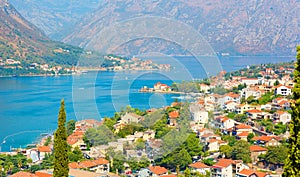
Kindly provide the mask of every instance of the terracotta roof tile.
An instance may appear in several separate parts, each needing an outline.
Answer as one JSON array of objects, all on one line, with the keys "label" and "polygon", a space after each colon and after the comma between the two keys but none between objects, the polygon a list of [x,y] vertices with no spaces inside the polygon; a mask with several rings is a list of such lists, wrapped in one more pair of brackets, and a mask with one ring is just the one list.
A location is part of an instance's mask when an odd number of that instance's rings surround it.
[{"label": "terracotta roof tile", "polygon": [[166,168],[158,166],[150,166],[149,169],[151,171],[157,175],[161,175],[168,172],[168,170]]},{"label": "terracotta roof tile", "polygon": [[71,162],[73,163],[69,163],[69,167],[73,169],[78,169],[83,167],[77,162]]},{"label": "terracotta roof tile", "polygon": [[263,151],[267,151],[267,149],[257,145],[251,145],[250,147],[250,151],[253,152]]},{"label": "terracotta roof tile", "polygon": [[100,158],[93,161],[93,162],[99,165],[108,164],[109,162],[109,161],[103,158]]},{"label": "terracotta roof tile", "polygon": [[264,177],[268,174],[267,173],[261,172],[256,171],[247,169],[243,169],[242,171],[238,172],[238,174],[246,176],[249,176],[253,174],[256,174],[257,177]]},{"label": "terracotta roof tile", "polygon": [[208,168],[210,167],[201,162],[195,162],[195,163],[188,165],[191,167],[199,169],[204,168]]},{"label": "terracotta roof tile", "polygon": [[262,111],[261,110],[253,109],[252,110],[248,110],[245,112],[252,113],[262,113]]},{"label": "terracotta roof tile", "polygon": [[41,172],[37,172],[39,171],[35,172],[36,176],[41,177],[51,177],[54,175],[52,174]]},{"label": "terracotta roof tile", "polygon": [[18,172],[10,176],[11,177],[39,177],[37,175],[27,172],[19,171],[21,172]]},{"label": "terracotta roof tile", "polygon": [[52,152],[51,148],[48,146],[39,146],[38,149],[39,152]]},{"label": "terracotta roof tile", "polygon": [[174,119],[178,118],[179,116],[179,112],[177,111],[173,111],[169,113],[169,118]]},{"label": "terracotta roof tile", "polygon": [[249,133],[247,132],[243,132],[239,134],[236,136],[243,137],[247,137]]},{"label": "terracotta roof tile", "polygon": [[250,129],[253,128],[249,125],[244,124],[240,124],[235,127],[238,129]]},{"label": "terracotta roof tile", "polygon": [[234,161],[230,159],[219,159],[219,160],[216,164],[211,167],[215,168],[225,168],[234,163]]},{"label": "terracotta roof tile", "polygon": [[258,140],[267,142],[273,139],[278,140],[279,140],[279,137],[275,136],[261,136],[259,137],[254,137],[253,140],[257,141]]}]

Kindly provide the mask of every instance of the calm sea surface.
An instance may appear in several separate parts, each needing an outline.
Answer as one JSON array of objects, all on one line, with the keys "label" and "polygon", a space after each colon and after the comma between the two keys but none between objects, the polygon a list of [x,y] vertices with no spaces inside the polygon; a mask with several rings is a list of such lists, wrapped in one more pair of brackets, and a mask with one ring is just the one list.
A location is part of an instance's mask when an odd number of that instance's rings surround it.
[{"label": "calm sea surface", "polygon": [[215,71],[221,69],[228,71],[237,70],[251,64],[272,63],[290,61],[295,57],[234,57],[222,58],[218,64],[215,59],[207,59],[212,62],[203,64],[194,58],[188,57],[176,57],[163,62],[162,58],[158,58],[155,62],[166,63],[170,63],[176,68],[171,71],[145,71],[123,72],[90,72],[85,74],[74,76],[42,77],[22,77],[0,78],[0,151],[9,151],[11,147],[14,148],[23,147],[30,143],[34,143],[42,133],[46,133],[53,132],[57,126],[57,117],[61,99],[64,98],[67,115],[67,119],[73,119],[80,120],[88,118],[92,118],[100,120],[106,116],[113,116],[114,112],[129,105],[142,109],[147,109],[153,107],[158,108],[169,104],[180,95],[164,94],[138,93],[138,90],[143,86],[153,87],[154,84],[159,81],[163,83],[170,84],[175,81],[188,80],[196,78],[202,78],[214,74]]}]

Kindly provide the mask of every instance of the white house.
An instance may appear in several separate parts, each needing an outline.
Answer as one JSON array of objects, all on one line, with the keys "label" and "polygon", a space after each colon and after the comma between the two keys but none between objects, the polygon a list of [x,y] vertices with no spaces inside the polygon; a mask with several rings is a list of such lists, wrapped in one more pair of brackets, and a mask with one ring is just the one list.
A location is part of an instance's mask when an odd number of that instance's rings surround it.
[{"label": "white house", "polygon": [[290,86],[286,86],[280,85],[276,87],[275,90],[275,95],[278,95],[287,96],[292,94],[292,87]]},{"label": "white house", "polygon": [[233,175],[233,170],[232,165],[234,162],[233,160],[229,159],[220,159],[216,164],[211,167],[211,177],[221,177],[219,176],[226,177],[232,177]]},{"label": "white house", "polygon": [[280,110],[276,111],[273,115],[273,120],[275,123],[282,122],[284,124],[285,124],[291,121],[291,114],[287,112],[283,111],[278,111]]},{"label": "white house", "polygon": [[197,172],[203,175],[206,175],[207,172],[210,172],[210,167],[201,162],[196,162],[194,163],[189,165],[189,166],[191,169],[191,171],[195,173],[196,172]]}]

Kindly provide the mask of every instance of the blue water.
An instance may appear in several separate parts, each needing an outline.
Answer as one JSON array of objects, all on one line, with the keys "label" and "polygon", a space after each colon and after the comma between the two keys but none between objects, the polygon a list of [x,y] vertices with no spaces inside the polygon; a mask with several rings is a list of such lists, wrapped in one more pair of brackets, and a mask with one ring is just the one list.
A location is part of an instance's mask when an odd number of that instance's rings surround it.
[{"label": "blue water", "polygon": [[[16,148],[22,146],[35,142],[41,133],[46,133],[54,131],[57,126],[57,117],[61,99],[64,98],[67,115],[67,119],[74,119],[79,120],[88,118],[92,118],[100,120],[104,117],[109,116],[113,116],[114,112],[126,107],[128,105],[142,109],[147,109],[153,107],[157,108],[168,105],[179,95],[165,94],[138,93],[138,90],[143,86],[153,87],[154,84],[159,81],[170,85],[173,81],[188,80],[205,77],[210,74],[206,71],[214,70],[216,63],[206,65],[213,68],[203,68],[195,58],[187,57],[178,57],[169,61],[176,66],[174,70],[168,72],[160,71],[154,71],[110,72],[92,72],[76,76],[40,77],[22,77],[0,78],[0,143],[1,151],[9,151],[10,147]],[[232,57],[220,59],[221,69],[228,71],[236,70],[252,64],[269,63],[288,61],[294,60],[294,57]],[[162,62],[158,57],[157,62]],[[182,65],[176,65],[178,62]]]}]

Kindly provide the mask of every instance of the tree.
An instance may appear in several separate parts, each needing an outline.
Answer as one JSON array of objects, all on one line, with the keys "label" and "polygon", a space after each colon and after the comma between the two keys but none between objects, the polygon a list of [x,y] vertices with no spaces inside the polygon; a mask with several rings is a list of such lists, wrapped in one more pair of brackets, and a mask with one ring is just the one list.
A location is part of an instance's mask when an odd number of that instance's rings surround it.
[{"label": "tree", "polygon": [[64,100],[62,100],[58,118],[58,127],[54,134],[54,167],[53,176],[56,177],[68,177],[69,170],[68,163],[69,163],[68,154],[67,134],[65,125],[66,121],[66,114],[65,109]]},{"label": "tree", "polygon": [[222,145],[221,147],[220,145],[220,150],[221,154],[225,155],[226,158],[231,158],[231,156],[233,148],[231,146],[227,145]]},{"label": "tree", "polygon": [[188,152],[184,149],[182,149],[179,151],[180,152],[174,155],[174,160],[175,164],[179,165],[180,169],[185,169],[188,165],[192,163],[192,159]]},{"label": "tree", "polygon": [[185,148],[189,153],[191,157],[195,156],[199,156],[203,154],[202,149],[204,148],[200,145],[199,140],[198,138],[197,138],[195,133],[191,133],[187,138],[185,142],[184,141]]},{"label": "tree", "polygon": [[292,118],[290,123],[290,127],[289,150],[285,163],[283,176],[286,177],[296,177],[300,176],[300,46],[297,46],[297,60],[295,65],[294,76],[294,80],[295,84],[293,90],[293,98],[295,102],[292,102],[291,109],[292,107]]},{"label": "tree", "polygon": [[75,125],[76,121],[72,119],[73,120],[70,120],[68,121],[66,126],[67,130],[67,134],[68,136],[72,134],[75,129]]},{"label": "tree", "polygon": [[268,147],[268,150],[265,156],[265,160],[269,162],[269,163],[276,164],[283,164],[288,154],[288,148],[283,145],[281,145],[277,147]]},{"label": "tree", "polygon": [[68,152],[68,157],[71,163],[72,162],[77,162],[83,159],[84,157],[81,151],[77,145],[72,152],[71,149],[69,153]]},{"label": "tree", "polygon": [[247,137],[247,141],[251,143],[252,139],[253,137],[254,139],[254,134],[253,133],[249,133]]},{"label": "tree", "polygon": [[233,148],[232,151],[232,155],[233,159],[238,160],[243,160],[244,163],[250,163],[251,161],[251,157],[250,146],[248,142],[243,140],[240,140],[236,142],[232,148]]},{"label": "tree", "polygon": [[185,168],[187,169],[184,171],[184,177],[190,177],[191,176],[191,172],[189,168]]}]

